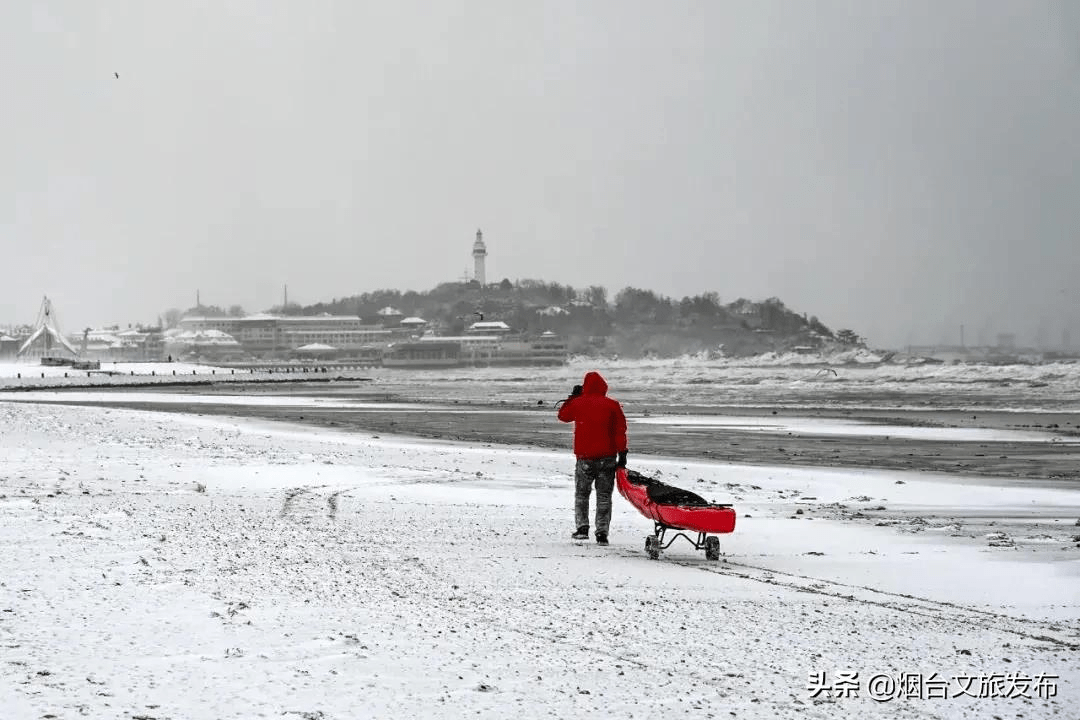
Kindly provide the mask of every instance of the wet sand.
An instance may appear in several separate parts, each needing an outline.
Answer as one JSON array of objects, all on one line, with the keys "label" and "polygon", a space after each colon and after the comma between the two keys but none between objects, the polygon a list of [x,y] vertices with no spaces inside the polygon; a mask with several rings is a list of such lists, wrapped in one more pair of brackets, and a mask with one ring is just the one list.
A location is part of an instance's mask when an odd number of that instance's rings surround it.
[{"label": "wet sand", "polygon": [[[828,437],[803,434],[766,434],[734,428],[693,428],[632,423],[628,433],[631,456],[658,455],[757,465],[788,465],[899,470],[997,478],[1009,484],[1023,483],[1041,487],[1080,488],[1080,444],[1040,442],[965,441],[959,442],[880,436],[841,435]],[[372,433],[396,434],[473,443],[514,444],[571,451],[572,427],[557,420],[553,406],[502,403],[456,403],[452,408],[434,406],[428,409],[400,410],[274,407],[259,405],[162,403],[79,402],[75,403],[171,412],[260,418]],[[778,419],[832,418],[902,426],[1012,430],[1042,430],[1075,440],[1080,417],[1070,414],[984,413],[973,415],[947,411],[908,411],[748,408],[655,408],[650,414],[701,414],[774,417]],[[371,402],[415,402],[413,398],[373,392],[350,394],[350,399]]]}]

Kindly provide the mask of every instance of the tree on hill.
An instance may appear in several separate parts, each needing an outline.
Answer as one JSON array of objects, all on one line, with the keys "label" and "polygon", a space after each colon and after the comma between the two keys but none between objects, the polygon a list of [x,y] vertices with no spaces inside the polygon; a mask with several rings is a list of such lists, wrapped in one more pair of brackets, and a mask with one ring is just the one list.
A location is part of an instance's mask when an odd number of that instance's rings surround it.
[{"label": "tree on hill", "polygon": [[708,292],[701,295],[690,297],[684,297],[679,303],[679,317],[684,324],[714,327],[738,323],[721,303],[718,293]]},{"label": "tree on hill", "polygon": [[604,287],[594,285],[586,289],[584,293],[584,300],[594,307],[606,309],[608,304],[607,297],[607,291]]},{"label": "tree on hill", "polygon": [[224,317],[228,316],[227,311],[216,305],[201,305],[201,304],[187,309],[183,315],[206,317]]},{"label": "tree on hill", "polygon": [[760,304],[760,314],[763,327],[776,332],[788,334],[793,334],[805,329],[809,326],[809,321],[803,316],[789,310],[779,298],[771,297]]},{"label": "tree on hill", "polygon": [[177,327],[184,313],[179,308],[170,308],[163,313],[163,322],[165,329],[171,329]]},{"label": "tree on hill", "polygon": [[834,337],[833,332],[818,319],[817,316],[811,316],[809,322],[810,329],[826,337]]},{"label": "tree on hill", "polygon": [[317,303],[311,306],[302,306],[297,303],[289,303],[285,305],[275,305],[265,312],[269,314],[288,316],[313,315],[321,314],[325,312],[331,314],[346,314],[339,312],[334,312],[324,308],[335,308],[337,301],[336,299],[328,303]]},{"label": "tree on hill", "polygon": [[836,332],[836,340],[842,343],[855,346],[860,346],[864,345],[864,340],[856,333],[850,329],[841,329]]},{"label": "tree on hill", "polygon": [[626,287],[615,296],[615,305],[614,314],[617,321],[631,323],[664,324],[669,323],[675,315],[675,309],[671,299],[658,295],[650,290],[644,290],[631,287]]}]

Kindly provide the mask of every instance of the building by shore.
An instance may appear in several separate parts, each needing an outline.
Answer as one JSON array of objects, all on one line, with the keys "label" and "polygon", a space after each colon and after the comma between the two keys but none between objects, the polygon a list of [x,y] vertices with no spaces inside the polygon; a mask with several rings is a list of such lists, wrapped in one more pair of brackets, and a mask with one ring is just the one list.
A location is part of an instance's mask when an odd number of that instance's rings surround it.
[{"label": "building by shore", "polygon": [[365,357],[373,354],[395,338],[407,337],[414,331],[409,327],[388,328],[382,325],[365,324],[359,316],[335,316],[326,314],[314,316],[279,316],[267,314],[258,314],[242,317],[220,317],[186,316],[179,321],[178,330],[182,333],[216,331],[234,338],[243,353],[264,359],[277,358],[283,359],[293,356],[302,348],[315,345],[324,346],[338,357]]},{"label": "building by shore", "polygon": [[566,342],[553,333],[548,332],[535,339],[501,335],[425,336],[416,341],[397,343],[388,346],[382,358],[382,364],[387,367],[454,367],[512,365],[560,365],[566,363],[568,351]]},{"label": "building by shore", "polygon": [[[566,361],[567,347],[564,341],[550,332],[536,339],[513,334],[510,327],[500,321],[474,323],[465,336],[446,336],[423,334],[423,318],[399,318],[396,314],[388,324],[367,324],[358,316],[279,316],[261,314],[243,317],[215,317],[189,316],[181,319],[177,329],[166,332],[166,345],[179,359],[238,360],[237,355],[263,360],[311,359],[360,362],[391,367],[436,367],[505,364],[560,364]],[[212,333],[214,342],[198,342],[199,338],[208,339]]]}]

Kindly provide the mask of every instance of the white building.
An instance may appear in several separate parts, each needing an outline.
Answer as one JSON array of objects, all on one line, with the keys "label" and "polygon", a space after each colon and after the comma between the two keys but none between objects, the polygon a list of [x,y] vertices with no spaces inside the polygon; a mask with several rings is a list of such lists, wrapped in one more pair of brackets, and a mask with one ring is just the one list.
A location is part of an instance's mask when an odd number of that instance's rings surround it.
[{"label": "white building", "polygon": [[389,342],[394,333],[380,325],[366,325],[359,316],[338,316],[326,314],[311,316],[278,316],[266,314],[257,314],[244,317],[201,317],[193,316],[182,318],[179,324],[182,331],[219,331],[234,337],[246,351],[253,353],[267,353],[292,351],[307,345],[318,344],[330,346],[347,354]]},{"label": "white building", "polygon": [[428,325],[427,321],[422,318],[414,316],[403,318],[399,323],[399,325],[404,328],[416,329],[418,330],[423,328]]},{"label": "white building", "polygon": [[418,339],[422,342],[451,342],[458,343],[464,348],[496,348],[502,343],[503,339],[498,336],[484,335],[470,335],[466,336],[424,336]]}]

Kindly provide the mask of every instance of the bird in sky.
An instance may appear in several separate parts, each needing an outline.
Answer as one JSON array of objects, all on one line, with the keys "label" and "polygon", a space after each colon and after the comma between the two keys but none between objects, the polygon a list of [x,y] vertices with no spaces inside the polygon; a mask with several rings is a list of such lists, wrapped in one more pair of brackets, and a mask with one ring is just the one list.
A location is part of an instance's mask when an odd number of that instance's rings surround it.
[{"label": "bird in sky", "polygon": [[114,72],[114,75],[117,80],[119,77],[119,76],[118,72]]}]

